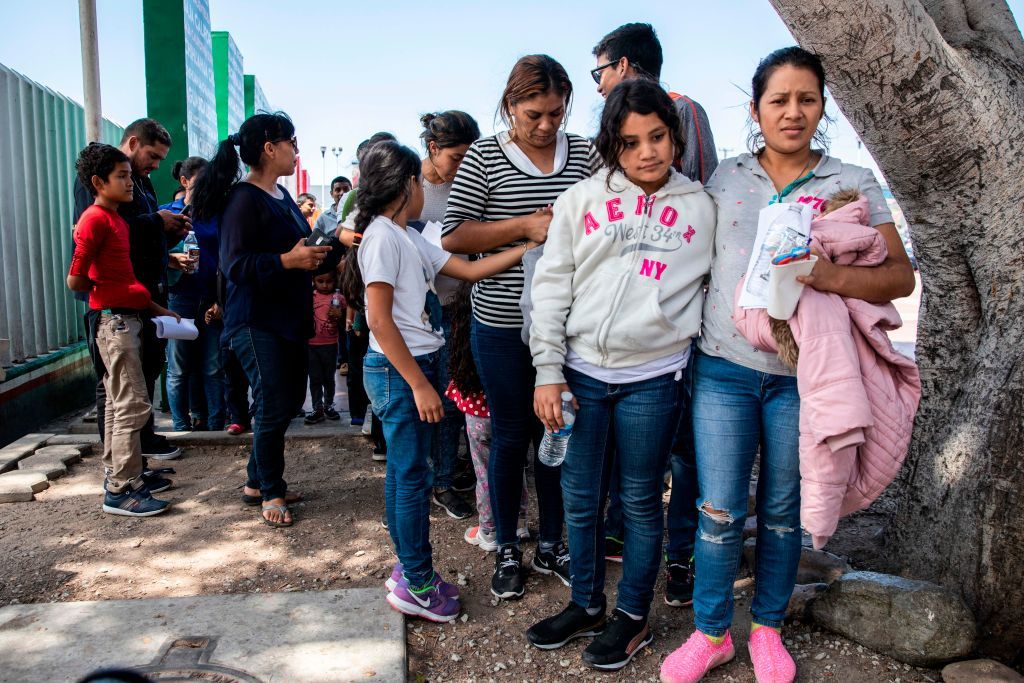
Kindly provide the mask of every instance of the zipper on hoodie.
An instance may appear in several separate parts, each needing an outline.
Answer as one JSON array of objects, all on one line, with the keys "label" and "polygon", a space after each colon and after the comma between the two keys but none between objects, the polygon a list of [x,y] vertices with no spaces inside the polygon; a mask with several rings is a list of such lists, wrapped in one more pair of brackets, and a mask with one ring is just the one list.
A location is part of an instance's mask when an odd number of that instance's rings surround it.
[{"label": "zipper on hoodie", "polygon": [[[606,366],[608,358],[607,342],[611,326],[619,310],[625,293],[633,278],[631,277],[633,270],[639,261],[640,249],[635,249],[629,257],[630,262],[626,271],[625,286],[620,289],[613,300],[609,315],[598,331],[597,348],[601,356],[602,366]],[[649,219],[653,213],[653,207],[658,195],[640,195],[643,199],[643,207],[641,215],[640,233],[636,242],[641,242],[646,236],[649,226]]]}]

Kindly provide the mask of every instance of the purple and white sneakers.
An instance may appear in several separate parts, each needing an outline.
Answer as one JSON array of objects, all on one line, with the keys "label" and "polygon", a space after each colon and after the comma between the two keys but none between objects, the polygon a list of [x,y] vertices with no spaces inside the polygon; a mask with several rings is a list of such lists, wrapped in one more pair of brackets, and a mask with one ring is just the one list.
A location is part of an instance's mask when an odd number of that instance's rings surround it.
[{"label": "purple and white sneakers", "polygon": [[398,611],[409,616],[417,616],[435,622],[452,622],[458,617],[461,607],[457,597],[446,597],[443,591],[446,586],[457,594],[457,590],[454,586],[441,581],[435,572],[434,578],[426,587],[418,590],[412,589],[404,576],[400,577],[394,587],[386,598],[389,604]]},{"label": "purple and white sneakers", "polygon": [[[437,586],[441,592],[446,598],[458,600],[460,596],[458,587],[442,580],[439,574],[435,572],[431,584]],[[403,568],[399,561],[394,567],[390,577],[385,581],[385,588],[392,593],[403,577]]]}]

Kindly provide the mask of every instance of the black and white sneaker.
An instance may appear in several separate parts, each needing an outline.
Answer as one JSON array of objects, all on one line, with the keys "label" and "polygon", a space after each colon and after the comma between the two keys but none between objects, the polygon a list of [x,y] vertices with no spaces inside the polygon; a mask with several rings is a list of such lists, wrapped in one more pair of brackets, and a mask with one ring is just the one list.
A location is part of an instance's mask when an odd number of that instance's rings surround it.
[{"label": "black and white sneaker", "polygon": [[554,574],[568,587],[571,583],[569,548],[564,541],[559,541],[550,551],[542,551],[538,545],[531,565],[533,569],[542,574],[549,575]]},{"label": "black and white sneaker", "polygon": [[158,435],[152,441],[142,443],[142,454],[144,457],[151,458],[158,460],[171,460],[179,458],[181,454],[181,450],[173,445],[163,436]]},{"label": "black and white sneaker", "polygon": [[525,591],[525,573],[522,563],[522,554],[520,549],[513,545],[507,545],[499,548],[496,553],[495,568],[492,578],[491,593],[497,597],[503,599],[521,598]]},{"label": "black and white sneaker", "polygon": [[448,516],[454,519],[464,519],[472,516],[473,510],[460,496],[450,489],[445,489],[433,488],[432,499],[433,504],[438,506],[444,509]]},{"label": "black and white sneaker", "polygon": [[649,627],[647,616],[640,620],[635,620],[616,608],[609,619],[605,628],[583,652],[582,659],[587,666],[598,670],[611,671],[619,670],[627,665],[637,652],[651,643],[654,637]]},{"label": "black and white sneaker", "polygon": [[692,605],[693,601],[694,581],[694,560],[692,556],[688,562],[672,561],[666,561],[666,570],[667,578],[666,585],[665,604],[675,607],[683,607]]},{"label": "black and white sneaker", "polygon": [[146,470],[140,477],[142,482],[150,493],[159,493],[170,489],[173,485],[172,480],[160,476],[156,474],[151,470]]},{"label": "black and white sneaker", "polygon": [[603,631],[606,621],[605,611],[603,607],[597,615],[589,615],[586,609],[571,601],[568,606],[560,613],[534,624],[527,632],[527,637],[530,643],[539,649],[546,650],[558,649],[575,638],[596,636]]}]

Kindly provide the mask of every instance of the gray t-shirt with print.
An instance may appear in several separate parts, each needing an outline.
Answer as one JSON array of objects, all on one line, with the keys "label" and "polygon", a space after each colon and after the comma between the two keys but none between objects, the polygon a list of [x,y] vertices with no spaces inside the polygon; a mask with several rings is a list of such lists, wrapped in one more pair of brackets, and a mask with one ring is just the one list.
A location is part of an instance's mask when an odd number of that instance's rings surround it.
[{"label": "gray t-shirt with print", "polygon": [[[745,274],[756,235],[759,212],[771,202],[777,191],[756,157],[747,153],[721,162],[704,188],[713,197],[718,207],[715,251],[708,293],[705,303],[699,348],[707,354],[720,357],[757,371],[778,375],[795,375],[794,371],[782,363],[775,354],[758,351],[738,332],[732,318],[735,289],[740,279]],[[892,222],[892,216],[877,180],[869,169],[843,163],[823,154],[811,178],[791,191],[782,201],[806,203],[813,207],[815,216],[820,214],[824,201],[841,189],[858,189],[869,201],[870,225]]]}]

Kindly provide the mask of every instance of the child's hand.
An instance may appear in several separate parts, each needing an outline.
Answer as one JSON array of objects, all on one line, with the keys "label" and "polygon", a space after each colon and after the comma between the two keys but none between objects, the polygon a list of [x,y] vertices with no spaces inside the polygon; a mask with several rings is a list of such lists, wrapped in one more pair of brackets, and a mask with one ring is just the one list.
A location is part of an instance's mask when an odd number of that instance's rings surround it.
[{"label": "child's hand", "polygon": [[443,417],[443,409],[440,397],[433,387],[426,383],[424,386],[418,389],[413,389],[414,397],[421,421],[432,423],[439,423]]},{"label": "child's hand", "polygon": [[327,313],[328,318],[334,320],[340,319],[341,315],[341,310],[336,308],[330,307]]},{"label": "child's hand", "polygon": [[194,262],[184,253],[168,253],[168,269],[177,270],[187,274],[192,274],[194,267]]},{"label": "child's hand", "polygon": [[[561,399],[561,393],[570,391],[567,383],[536,386],[534,404],[535,413],[543,424],[548,432],[557,432],[565,426],[562,414]],[[573,406],[578,409],[578,403],[574,397]]]},{"label": "child's hand", "polygon": [[151,302],[149,308],[150,312],[155,316],[166,316],[174,318],[178,323],[182,319],[180,314],[156,304],[155,302]]}]

